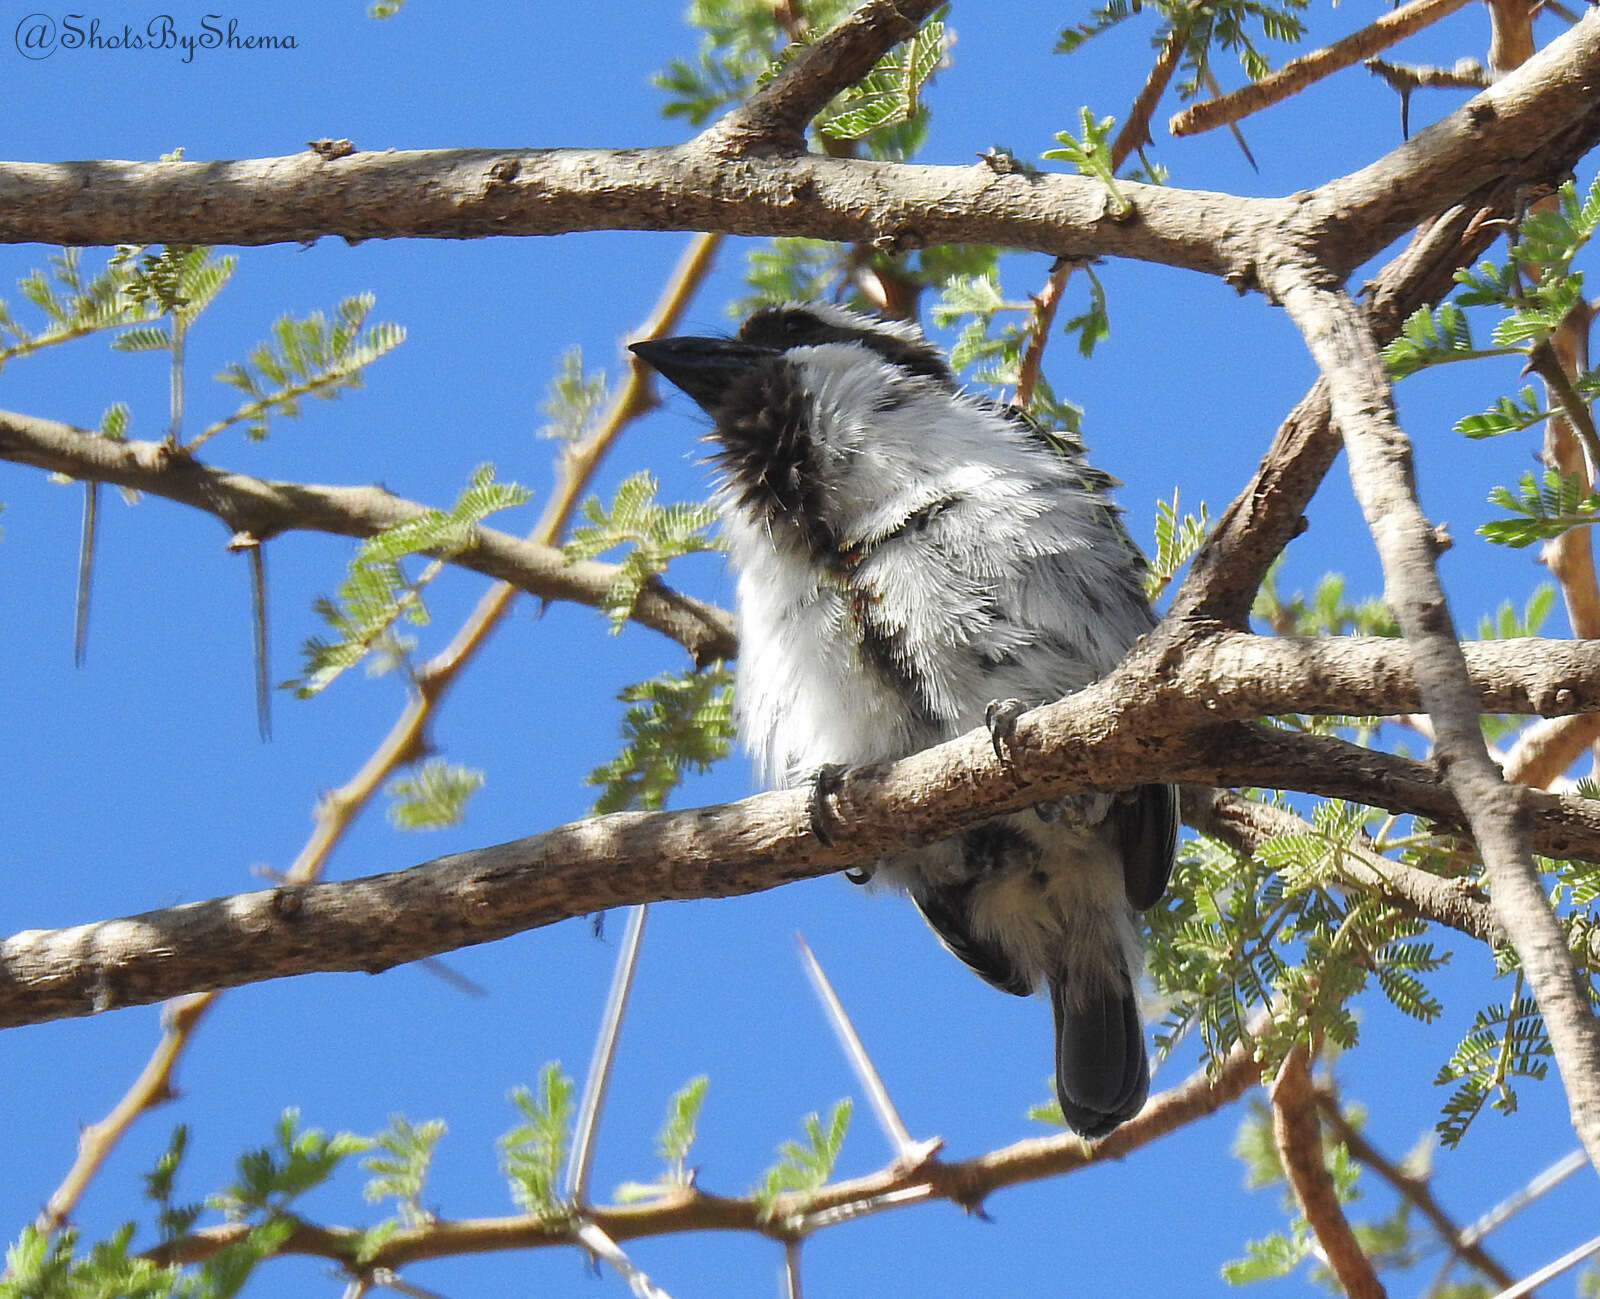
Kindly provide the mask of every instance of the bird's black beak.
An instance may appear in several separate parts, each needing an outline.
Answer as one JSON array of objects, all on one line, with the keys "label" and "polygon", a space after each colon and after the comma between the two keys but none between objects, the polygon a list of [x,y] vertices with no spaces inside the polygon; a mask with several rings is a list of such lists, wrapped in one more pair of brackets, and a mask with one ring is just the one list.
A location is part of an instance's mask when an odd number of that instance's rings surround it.
[{"label": "bird's black beak", "polygon": [[780,353],[773,349],[722,338],[685,336],[647,340],[630,344],[633,353],[694,399],[707,413],[716,414],[731,383]]}]

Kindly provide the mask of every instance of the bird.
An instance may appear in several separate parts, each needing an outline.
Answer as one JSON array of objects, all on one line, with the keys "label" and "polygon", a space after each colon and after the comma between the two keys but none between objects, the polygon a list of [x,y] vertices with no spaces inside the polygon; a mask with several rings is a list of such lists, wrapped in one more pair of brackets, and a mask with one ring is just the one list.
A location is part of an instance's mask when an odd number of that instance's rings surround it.
[{"label": "bird", "polygon": [[[762,306],[729,337],[667,337],[633,343],[631,350],[709,414],[713,500],[735,573],[739,640],[734,699],[738,734],[770,786],[813,786],[814,821],[828,782],[849,766],[897,759],[988,724],[998,757],[1018,714],[1081,689],[1108,672],[1155,622],[1142,584],[1147,565],[1108,494],[1116,480],[1089,465],[1076,435],[1046,429],[1016,409],[961,386],[947,359],[916,324],[820,301]],[[1177,805],[1171,785],[1152,783],[1113,793],[1093,792],[999,816],[936,842],[896,853],[860,872],[907,892],[943,945],[995,988],[1025,997],[1044,984],[1053,1011],[1055,1089],[1067,1125],[1084,1138],[1101,1138],[1141,1110],[1149,1091],[1149,1066],[1137,997],[1144,955],[1138,914],[1157,904],[1169,881],[1176,849]]]}]

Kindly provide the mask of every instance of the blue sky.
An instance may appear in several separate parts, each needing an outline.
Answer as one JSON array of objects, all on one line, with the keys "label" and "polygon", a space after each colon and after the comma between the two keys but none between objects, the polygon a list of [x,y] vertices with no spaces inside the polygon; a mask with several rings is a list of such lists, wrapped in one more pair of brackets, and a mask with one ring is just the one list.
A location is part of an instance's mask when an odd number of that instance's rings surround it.
[{"label": "blue sky", "polygon": [[[304,841],[318,794],[350,777],[387,728],[402,699],[398,683],[353,672],[312,703],[278,695],[270,744],[254,732],[247,574],[216,520],[152,499],[130,508],[106,492],[87,667],[74,671],[71,650],[79,491],[0,464],[0,672],[11,685],[0,727],[4,931],[71,924],[259,886],[258,868],[285,869]],[[804,931],[855,1019],[915,1136],[941,1135],[957,1157],[1040,1132],[1021,1116],[1047,1094],[1048,1008],[994,993],[947,956],[905,903],[823,880],[753,897],[655,908],[598,1153],[595,1187],[652,1176],[652,1140],[670,1092],[699,1072],[712,1079],[693,1160],[706,1188],[738,1194],[756,1182],[777,1143],[856,1086],[805,983],[792,936]],[[350,137],[358,148],[659,144],[684,138],[685,126],[662,118],[649,74],[696,44],[677,4],[451,6],[420,0],[381,24],[350,1],[252,7],[239,31],[295,37],[293,50],[66,50],[33,60],[5,48],[10,158],[248,158],[295,153],[314,137]],[[242,249],[234,280],[191,337],[191,419],[206,421],[235,404],[208,376],[265,336],[271,321],[369,290],[410,339],[371,370],[366,389],[277,424],[267,443],[219,438],[206,458],[260,476],[338,483],[380,480],[400,495],[445,505],[482,461],[543,494],[552,480],[539,403],[566,347],[617,373],[622,339],[647,313],[688,235],[606,233],[492,242],[406,241]],[[614,915],[601,941],[577,921],[450,957],[488,996],[473,999],[415,966],[376,977],[329,975],[239,989],[222,1000],[179,1068],[179,1098],[138,1125],[84,1202],[78,1220],[92,1234],[133,1215],[139,1180],[179,1120],[193,1129],[182,1195],[212,1191],[290,1103],[320,1127],[372,1132],[393,1112],[450,1122],[427,1200],[447,1217],[511,1212],[492,1142],[513,1121],[504,1093],[556,1058],[581,1077],[623,925]],[[829,1230],[805,1248],[811,1294],[1219,1294],[1218,1266],[1283,1221],[1275,1193],[1247,1194],[1229,1148],[1239,1106],[1115,1165],[998,1194],[985,1224],[940,1203]],[[1120,498],[1142,542],[1158,497],[1225,506],[1314,370],[1283,313],[1196,274],[1117,263],[1103,267],[1114,333],[1091,364],[1058,341],[1048,363],[1055,389],[1081,404],[1095,461],[1125,481]],[[348,878],[534,832],[587,811],[583,774],[615,752],[621,686],[683,663],[679,647],[633,626],[613,639],[591,610],[523,602],[438,718],[434,742],[489,777],[460,828],[401,837],[374,807],[337,852],[330,874]],[[1073,10],[956,6],[953,62],[936,84],[928,162],[964,164],[995,143],[1035,158],[1086,104],[1121,115],[1149,61],[1150,15],[1068,59],[1048,52]],[[13,1237],[65,1172],[78,1127],[109,1109],[155,1044],[157,1009],[14,1030],[5,1037],[0,1226]],[[1530,553],[1497,551],[1473,538],[1488,489],[1531,466],[1532,442],[1463,443],[1449,423],[1517,382],[1510,363],[1400,389],[1427,506],[1459,539],[1443,570],[1462,625],[1540,580]],[[1176,184],[1265,194],[1293,191],[1360,165],[1399,141],[1399,110],[1381,83],[1354,69],[1244,126],[1262,172],[1253,173],[1224,133],[1156,145]],[[1426,1028],[1364,1000],[1363,1047],[1339,1065],[1349,1095],[1372,1106],[1371,1134],[1397,1156],[1430,1128],[1444,1094],[1431,1077],[1490,990],[1488,955],[1468,949],[1445,978],[1446,1019]],[[92,427],[112,400],[131,403],[133,437],[159,437],[167,416],[163,365],[89,341],[5,369],[0,406]],[[1459,1151],[1438,1156],[1440,1196],[1467,1221],[1575,1145],[1558,1087],[1525,1086],[1517,1117],[1485,1116]],[[635,1258],[676,1296],[775,1293],[780,1251],[765,1240],[701,1236],[638,1243]],[[287,677],[352,549],[345,540],[295,535],[270,545],[273,672]],[[614,1274],[591,1279],[575,1251],[546,1251],[418,1266],[410,1279],[441,1292],[626,1293]],[[667,499],[702,495],[698,409],[671,392],[662,410],[629,430],[595,483],[602,496],[638,467],[657,473]],[[1337,466],[1288,556],[1287,590],[1340,567],[1358,595],[1380,589],[1370,541]],[[1594,1175],[1586,1170],[1492,1243],[1514,1273],[1530,1270],[1593,1232]],[[751,242],[730,240],[685,323],[689,333],[721,330]],[[1482,51],[1487,22],[1474,8],[1401,49],[1405,57],[1444,63]],[[482,590],[477,578],[455,574],[434,586],[423,651],[440,646]],[[248,1293],[338,1293],[317,1263],[269,1266]],[[677,806],[740,797],[754,787],[739,756],[681,792]],[[717,556],[675,567],[673,582],[726,606],[733,590]],[[839,1171],[865,1173],[890,1154],[860,1106]],[[353,1170],[311,1206],[335,1222],[372,1221]],[[199,31],[206,8],[101,10],[109,30],[168,11],[179,31]],[[0,295],[43,259],[47,248],[0,248]],[[1378,11],[1317,6],[1313,35],[1341,35]],[[1046,258],[1008,261],[1012,297],[1043,283]],[[1443,94],[1414,102],[1414,127],[1458,102]],[[1261,1294],[1309,1293],[1303,1273]],[[502,525],[530,527],[537,504]]]}]

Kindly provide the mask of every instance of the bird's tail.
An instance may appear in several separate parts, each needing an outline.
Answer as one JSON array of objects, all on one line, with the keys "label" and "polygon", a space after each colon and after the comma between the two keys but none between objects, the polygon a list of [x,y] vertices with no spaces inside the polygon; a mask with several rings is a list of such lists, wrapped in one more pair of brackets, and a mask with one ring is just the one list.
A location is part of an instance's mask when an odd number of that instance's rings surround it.
[{"label": "bird's tail", "polygon": [[1059,1102],[1068,1126],[1084,1138],[1102,1137],[1139,1112],[1149,1092],[1149,1074],[1144,1035],[1131,980],[1125,975],[1086,987],[1060,970],[1048,978],[1056,1032],[1056,1085]]}]

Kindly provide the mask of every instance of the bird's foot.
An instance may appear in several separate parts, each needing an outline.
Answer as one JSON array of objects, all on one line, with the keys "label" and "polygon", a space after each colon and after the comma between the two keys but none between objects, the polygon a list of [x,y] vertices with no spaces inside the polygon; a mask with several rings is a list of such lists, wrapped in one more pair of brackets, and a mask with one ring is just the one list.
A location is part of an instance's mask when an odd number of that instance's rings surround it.
[{"label": "bird's foot", "polygon": [[1028,710],[1028,705],[1015,698],[990,700],[985,711],[985,720],[997,760],[1007,769],[1016,770],[1012,741],[1017,720]]},{"label": "bird's foot", "polygon": [[824,848],[831,848],[835,841],[833,832],[840,822],[827,801],[841,789],[847,768],[841,764],[824,763],[812,775],[807,802],[808,821],[812,834]]}]

